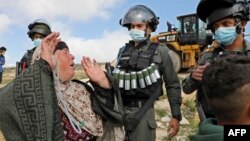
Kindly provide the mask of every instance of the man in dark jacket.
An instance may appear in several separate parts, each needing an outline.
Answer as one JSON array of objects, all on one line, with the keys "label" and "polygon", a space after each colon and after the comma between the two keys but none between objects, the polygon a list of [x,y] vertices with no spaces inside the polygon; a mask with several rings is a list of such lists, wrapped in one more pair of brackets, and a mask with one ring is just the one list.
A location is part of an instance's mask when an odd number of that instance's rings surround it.
[{"label": "man in dark jacket", "polygon": [[214,111],[216,118],[211,118],[207,119],[202,122],[196,135],[190,136],[190,141],[223,141],[224,133],[224,129],[223,125],[227,124],[232,125],[250,125],[250,93],[249,95],[250,87],[250,57],[242,56],[227,56],[229,57],[220,58],[213,61],[204,71],[201,84],[205,94],[208,103]]},{"label": "man in dark jacket", "polygon": [[49,24],[46,20],[42,19],[36,19],[33,23],[29,24],[28,27],[29,31],[27,33],[29,37],[32,41],[34,46],[32,49],[27,50],[27,52],[25,53],[20,61],[21,62],[17,62],[16,71],[16,75],[17,75],[23,70],[29,67],[30,66],[33,54],[36,48],[36,47],[40,46],[42,39],[43,39],[48,35],[51,33],[51,29]]},{"label": "man in dark jacket", "polygon": [[213,111],[207,103],[205,99],[203,90],[201,88],[202,84],[200,83],[202,79],[203,71],[213,59],[220,57],[231,55],[231,54],[236,55],[245,55],[249,56],[250,50],[250,43],[244,40],[244,33],[247,22],[250,17],[249,5],[246,1],[238,2],[235,0],[201,0],[197,8],[197,14],[199,18],[203,21],[207,23],[207,28],[213,31],[215,40],[219,43],[219,47],[209,48],[210,51],[204,52],[198,63],[197,67],[191,72],[190,76],[186,77],[182,82],[183,91],[187,94],[189,94],[197,90],[197,107],[200,118],[201,121],[207,118],[211,117],[215,117]]}]

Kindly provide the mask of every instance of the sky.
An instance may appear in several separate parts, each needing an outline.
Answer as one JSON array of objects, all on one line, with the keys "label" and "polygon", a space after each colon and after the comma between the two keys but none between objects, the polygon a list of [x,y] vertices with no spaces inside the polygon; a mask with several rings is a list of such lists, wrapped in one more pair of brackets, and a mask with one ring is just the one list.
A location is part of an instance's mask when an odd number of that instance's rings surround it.
[{"label": "sky", "polygon": [[[38,18],[44,19],[48,21],[52,30],[55,31],[60,32],[61,39],[67,43],[71,52],[75,57],[75,63],[80,63],[82,56],[88,56],[97,60],[97,62],[105,62],[112,61],[116,58],[119,48],[123,46],[130,38],[127,29],[119,25],[119,21],[128,10],[132,6],[139,4],[145,5],[151,8],[160,19],[160,23],[157,29],[153,34],[154,35],[160,32],[167,31],[166,20],[178,27],[177,16],[191,14],[196,12],[196,8],[199,0],[0,0],[0,46],[4,46],[8,49],[5,55],[6,59],[5,67],[15,66],[16,62],[19,61],[27,50],[33,48],[33,44],[27,34],[28,29],[28,25]],[[245,31],[250,34],[249,30]],[[247,30],[250,29],[249,24]]]}]

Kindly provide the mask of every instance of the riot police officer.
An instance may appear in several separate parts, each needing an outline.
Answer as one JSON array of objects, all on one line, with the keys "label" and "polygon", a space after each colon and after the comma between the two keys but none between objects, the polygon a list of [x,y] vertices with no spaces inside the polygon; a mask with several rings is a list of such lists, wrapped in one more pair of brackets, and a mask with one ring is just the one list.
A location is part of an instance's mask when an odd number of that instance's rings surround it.
[{"label": "riot police officer", "polygon": [[211,49],[207,52],[205,52],[198,62],[198,66],[193,70],[191,74],[182,81],[183,91],[187,94],[189,94],[196,90],[197,90],[197,101],[198,111],[201,121],[209,117],[215,117],[213,112],[209,105],[206,101],[203,90],[202,90],[200,82],[201,82],[204,69],[208,66],[210,61],[216,58],[231,55],[245,55],[249,56],[250,47],[250,43],[244,39],[244,33],[247,22],[250,19],[249,0],[201,0],[197,7],[197,14],[199,18],[203,21],[207,23],[207,28],[211,30],[214,34],[214,39],[219,43],[218,47]]},{"label": "riot police officer", "polygon": [[36,19],[33,23],[29,24],[28,27],[29,31],[27,33],[29,37],[33,42],[34,47],[26,52],[22,58],[20,62],[17,62],[16,73],[16,75],[20,73],[21,71],[30,66],[32,58],[32,56],[37,46],[38,47],[41,43],[42,39],[44,38],[51,33],[51,29],[50,26],[46,20],[42,19]]},{"label": "riot police officer", "polygon": [[[117,62],[114,72],[115,76],[119,81],[119,86],[124,107],[125,118],[125,128],[128,140],[137,141],[154,141],[156,137],[156,123],[153,103],[163,92],[162,83],[165,82],[168,98],[170,105],[172,117],[169,123],[169,136],[172,137],[178,133],[179,127],[179,123],[181,119],[181,113],[180,109],[182,100],[181,97],[181,90],[179,80],[174,68],[172,61],[169,55],[170,50],[166,47],[159,44],[150,42],[150,34],[155,31],[159,23],[159,19],[151,9],[143,5],[135,5],[128,10],[120,21],[121,26],[126,27],[129,31],[129,35],[131,36],[132,40],[119,50]],[[130,126],[131,123],[137,126]],[[127,120],[132,119],[134,120]]]}]

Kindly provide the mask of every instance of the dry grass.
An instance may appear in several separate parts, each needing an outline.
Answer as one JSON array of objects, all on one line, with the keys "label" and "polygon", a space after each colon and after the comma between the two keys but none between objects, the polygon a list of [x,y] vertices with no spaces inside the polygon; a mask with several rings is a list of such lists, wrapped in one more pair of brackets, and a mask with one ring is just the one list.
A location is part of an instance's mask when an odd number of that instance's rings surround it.
[{"label": "dry grass", "polygon": [[9,67],[11,68],[5,68],[3,74],[3,80],[1,84],[0,83],[0,87],[1,87],[7,84],[12,81],[15,77],[15,68],[13,67]]},{"label": "dry grass", "polygon": [[[10,67],[8,68],[4,68],[3,79],[2,83],[0,84],[0,88],[4,86],[10,82],[15,78],[15,69],[14,67]],[[76,67],[74,79],[82,79],[86,78],[86,74],[85,73],[81,67],[81,65],[77,64]]]}]

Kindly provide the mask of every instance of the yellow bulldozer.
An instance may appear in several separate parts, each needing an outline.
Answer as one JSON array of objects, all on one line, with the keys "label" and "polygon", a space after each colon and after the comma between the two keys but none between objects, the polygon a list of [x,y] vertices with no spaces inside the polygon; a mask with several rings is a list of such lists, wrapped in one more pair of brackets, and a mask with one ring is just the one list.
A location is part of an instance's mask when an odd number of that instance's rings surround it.
[{"label": "yellow bulldozer", "polygon": [[170,49],[171,49],[170,54],[171,57],[173,61],[175,68],[175,69],[178,73],[181,69],[188,69],[195,66],[202,50],[210,44],[212,43],[212,35],[211,31],[207,30],[206,29],[206,23],[205,23],[200,20],[199,19],[196,14],[190,14],[186,15],[178,16],[177,19],[179,22],[179,27],[177,28],[172,24],[168,22],[167,23],[168,31],[166,32],[162,32],[158,34],[151,37],[151,41],[153,42],[157,42],[163,44]]}]

